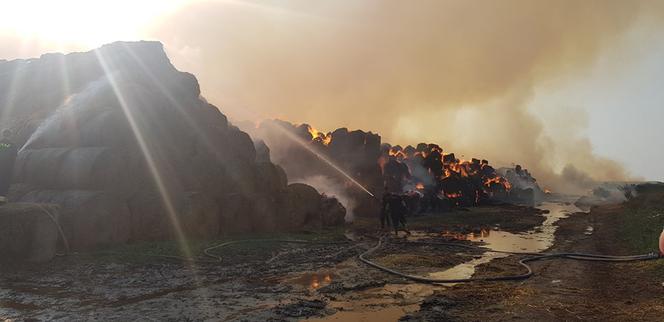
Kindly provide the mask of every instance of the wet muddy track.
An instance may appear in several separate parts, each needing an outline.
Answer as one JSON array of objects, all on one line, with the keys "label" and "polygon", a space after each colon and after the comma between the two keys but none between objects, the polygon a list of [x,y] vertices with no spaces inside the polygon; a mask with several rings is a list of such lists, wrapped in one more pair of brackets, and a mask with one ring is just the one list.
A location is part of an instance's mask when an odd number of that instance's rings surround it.
[{"label": "wet muddy track", "polygon": [[[348,245],[273,245],[267,247],[241,247],[219,250],[223,257],[222,264],[201,263],[189,264],[161,258],[128,258],[109,256],[75,256],[59,258],[45,266],[19,266],[2,268],[3,275],[0,286],[0,298],[9,299],[0,302],[0,311],[3,318],[29,318],[43,320],[124,320],[136,318],[162,320],[298,320],[306,318],[336,320],[360,319],[370,317],[386,320],[394,320],[420,309],[421,302],[435,292],[445,290],[446,286],[413,284],[403,279],[367,267],[356,259],[357,255],[375,244],[375,239],[364,239]],[[416,274],[429,274],[442,272],[482,256],[482,252],[455,252],[443,247],[412,247],[394,242],[373,256],[377,261]],[[421,231],[419,239],[446,240],[441,231],[460,227],[458,234],[474,230],[475,225],[452,225],[444,224]],[[469,240],[465,243],[481,242]]]},{"label": "wet muddy track", "polygon": [[[39,319],[76,318],[122,318],[149,316],[175,318],[179,316],[197,319],[224,317],[236,311],[232,303],[236,302],[239,307],[243,306],[243,298],[249,296],[257,302],[272,299],[276,300],[289,297],[293,287],[279,282],[283,277],[293,272],[313,271],[332,266],[357,254],[356,249],[345,246],[321,246],[314,245],[303,247],[282,247],[286,253],[266,265],[266,261],[278,255],[278,251],[268,253],[261,256],[227,256],[224,264],[185,264],[157,258],[151,263],[133,263],[115,259],[70,257],[57,259],[47,266],[19,266],[4,268],[0,289],[0,315],[4,318],[35,318]],[[184,302],[181,309],[161,305],[157,302],[168,302],[179,297]],[[195,312],[196,302],[204,306],[215,302],[220,306],[206,312]],[[191,312],[185,307],[193,304]]]},{"label": "wet muddy track", "polygon": [[[503,321],[507,320],[540,321],[583,320],[614,321],[661,321],[664,311],[662,299],[664,295],[664,274],[653,274],[662,263],[654,262],[622,263],[613,264],[557,260],[532,264],[537,274],[529,280],[520,282],[498,283],[482,283],[456,286],[428,297],[419,310],[403,318],[408,321],[449,320],[465,321],[488,320]],[[626,255],[634,252],[626,246],[625,238],[619,235],[620,212],[594,208],[590,214],[578,213],[559,221],[555,243],[551,251],[560,252],[582,252]],[[517,267],[515,257],[509,257],[495,260],[490,264],[479,266],[477,276],[501,274],[514,271]]]}]

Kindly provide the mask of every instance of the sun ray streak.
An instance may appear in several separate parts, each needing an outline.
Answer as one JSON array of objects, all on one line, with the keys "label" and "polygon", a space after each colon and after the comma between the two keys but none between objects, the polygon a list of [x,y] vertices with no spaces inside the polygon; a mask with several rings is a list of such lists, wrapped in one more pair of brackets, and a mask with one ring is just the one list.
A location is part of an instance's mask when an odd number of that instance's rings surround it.
[{"label": "sun ray streak", "polygon": [[191,260],[192,254],[183,232],[178,217],[178,212],[172,202],[162,176],[141,130],[137,123],[135,118],[121,90],[113,72],[110,70],[105,58],[100,50],[94,50],[96,56],[119,102],[120,106],[128,121],[132,132],[147,163],[151,176],[155,183],[165,208],[175,232],[179,245],[185,256]]},{"label": "sun ray streak", "polygon": [[[9,86],[5,95],[5,100],[1,106],[2,112],[0,115],[0,123],[8,123],[8,118],[12,116],[12,113],[15,105],[16,93],[19,86],[17,86],[20,81],[23,66],[21,64],[17,64],[12,73],[12,78],[10,82]],[[22,42],[20,46],[22,49],[25,45],[25,41]]]},{"label": "sun ray streak", "polygon": [[[215,154],[224,153],[220,149],[213,144],[207,134],[199,128],[199,126],[185,110],[185,108],[172,94],[163,84],[149,69],[139,56],[134,53],[128,46],[124,45],[125,49],[128,53],[141,68],[143,73],[149,77],[151,81],[167,99],[171,102],[178,112],[188,124],[190,128],[196,132],[204,145],[207,149]],[[242,183],[243,179],[239,175],[232,171],[227,174],[237,183]],[[243,194],[247,195],[250,193],[243,184],[236,185],[241,189]]]}]

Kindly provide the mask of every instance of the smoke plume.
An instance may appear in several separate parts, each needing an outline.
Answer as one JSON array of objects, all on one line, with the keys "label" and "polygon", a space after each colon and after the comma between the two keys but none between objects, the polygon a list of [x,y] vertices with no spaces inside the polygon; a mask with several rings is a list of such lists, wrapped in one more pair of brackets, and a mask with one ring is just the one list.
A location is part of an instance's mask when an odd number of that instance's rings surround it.
[{"label": "smoke plume", "polygon": [[[420,0],[415,2],[392,0],[314,1],[302,0],[268,1],[220,1],[195,3],[154,27],[154,35],[168,44],[168,50],[179,68],[191,71],[200,78],[205,96],[236,120],[278,118],[296,122],[305,122],[329,131],[340,127],[358,128],[380,133],[387,142],[404,145],[423,141],[439,142],[444,149],[462,154],[487,158],[498,164],[522,163],[550,189],[582,189],[587,179],[596,181],[625,179],[626,173],[619,164],[594,155],[588,140],[581,136],[578,128],[570,129],[569,138],[562,141],[543,132],[543,125],[528,107],[538,85],[572,79],[593,62],[601,52],[620,40],[621,35],[638,21],[663,10],[661,3],[650,1],[571,0],[551,1],[512,0],[498,1],[465,0],[461,1]],[[562,169],[573,169],[582,175],[571,175]],[[573,182],[580,177],[584,178],[578,185]]]},{"label": "smoke plume", "polygon": [[301,179],[294,180],[294,183],[302,183],[307,184],[315,188],[318,192],[326,195],[329,197],[335,197],[346,209],[345,222],[352,222],[354,218],[353,210],[355,206],[354,199],[346,193],[348,190],[339,182],[328,177],[320,175],[317,175]]}]

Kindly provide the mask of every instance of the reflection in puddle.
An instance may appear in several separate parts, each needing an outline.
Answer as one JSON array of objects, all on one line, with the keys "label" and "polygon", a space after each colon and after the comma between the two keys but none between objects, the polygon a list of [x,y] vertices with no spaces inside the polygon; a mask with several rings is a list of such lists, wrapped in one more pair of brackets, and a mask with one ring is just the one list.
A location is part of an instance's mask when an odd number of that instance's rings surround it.
[{"label": "reflection in puddle", "polygon": [[327,272],[320,273],[306,273],[288,281],[291,284],[299,285],[311,289],[317,289],[324,286],[331,284],[334,278],[334,274]]},{"label": "reflection in puddle", "polygon": [[[336,313],[325,317],[309,319],[304,321],[395,321],[407,314],[418,310],[420,302],[435,291],[443,290],[449,285],[413,284],[387,284],[382,287],[373,288],[353,292],[352,297],[334,299],[328,303],[328,307],[336,309]],[[555,222],[573,212],[580,211],[575,206],[555,203],[545,203],[539,208],[549,210],[545,220],[542,225],[528,232],[517,234],[511,233],[497,229],[483,229],[469,233],[460,233],[447,231],[442,233],[442,237],[473,242],[480,242],[488,248],[494,250],[522,252],[540,252],[549,248],[553,245],[556,229]],[[430,273],[428,277],[443,279],[459,279],[472,277],[477,266],[487,263],[497,258],[506,257],[510,255],[488,251],[480,256],[446,270],[439,272]],[[313,290],[330,283],[336,276],[327,272],[313,274],[305,274],[291,281]],[[431,237],[423,233],[413,232],[411,239]]]},{"label": "reflection in puddle", "polygon": [[[557,228],[554,223],[572,213],[580,211],[581,210],[572,204],[552,203],[548,202],[539,206],[540,209],[549,210],[549,214],[543,214],[546,218],[542,225],[528,232],[516,234],[504,231],[484,229],[478,232],[466,234],[443,232],[443,236],[457,239],[484,243],[486,247],[492,250],[516,252],[540,252],[544,251],[552,246],[555,238],[555,232]],[[440,272],[430,273],[429,277],[441,279],[460,279],[472,277],[478,265],[485,264],[497,258],[501,258],[509,256],[508,254],[497,253],[493,252],[486,252],[480,257]]]},{"label": "reflection in puddle", "polygon": [[355,322],[374,321],[396,321],[406,314],[416,311],[420,306],[415,304],[408,306],[392,306],[371,311],[339,311],[336,313],[327,317],[310,319],[304,320],[309,322],[324,321],[351,321]]},{"label": "reflection in puddle", "polygon": [[459,240],[470,240],[472,241],[485,238],[489,236],[492,230],[486,229],[481,229],[480,231],[476,232],[464,233],[452,231],[445,231],[441,233],[441,237],[448,239]]},{"label": "reflection in puddle", "polygon": [[338,310],[334,314],[320,318],[313,318],[304,321],[396,321],[403,316],[419,309],[419,304],[423,298],[432,294],[434,290],[443,288],[439,286],[424,284],[387,284],[382,287],[372,288],[355,292],[350,299],[329,301],[328,307]]}]

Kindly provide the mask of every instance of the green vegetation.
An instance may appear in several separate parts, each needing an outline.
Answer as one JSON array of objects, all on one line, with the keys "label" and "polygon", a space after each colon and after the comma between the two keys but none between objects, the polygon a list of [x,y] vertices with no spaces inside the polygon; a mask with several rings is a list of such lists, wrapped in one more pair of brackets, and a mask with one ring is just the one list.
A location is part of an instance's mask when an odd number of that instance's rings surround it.
[{"label": "green vegetation", "polygon": [[[221,249],[213,250],[214,254],[235,256],[260,257],[268,256],[283,244],[268,241],[268,240],[289,239],[312,241],[339,241],[344,240],[344,227],[316,231],[285,233],[257,233],[233,235],[218,239],[206,240],[188,239],[184,243],[194,259],[209,260],[214,260],[204,255],[203,251],[207,248],[227,242],[239,240],[248,240],[246,242],[230,245]],[[163,260],[169,260],[168,256],[173,256],[173,260],[186,257],[181,243],[175,240],[153,241],[135,242],[124,245],[113,246],[88,253],[77,254],[79,259],[88,259],[113,262],[117,261],[138,263],[155,262],[156,255],[163,256]]]},{"label": "green vegetation", "polygon": [[632,249],[639,252],[650,252],[658,249],[658,239],[664,226],[664,185],[656,185],[652,184],[647,188],[641,188],[638,195],[625,203],[622,216],[622,234],[628,241]]},{"label": "green vegetation", "polygon": [[[664,184],[648,184],[637,187],[638,195],[625,203],[623,208],[621,217],[622,219],[621,234],[628,243],[629,247],[636,253],[645,253],[654,251],[658,251],[658,240],[664,226]],[[664,277],[664,261],[660,260],[655,262],[644,263],[644,268],[649,269],[653,269],[653,273]]]}]

